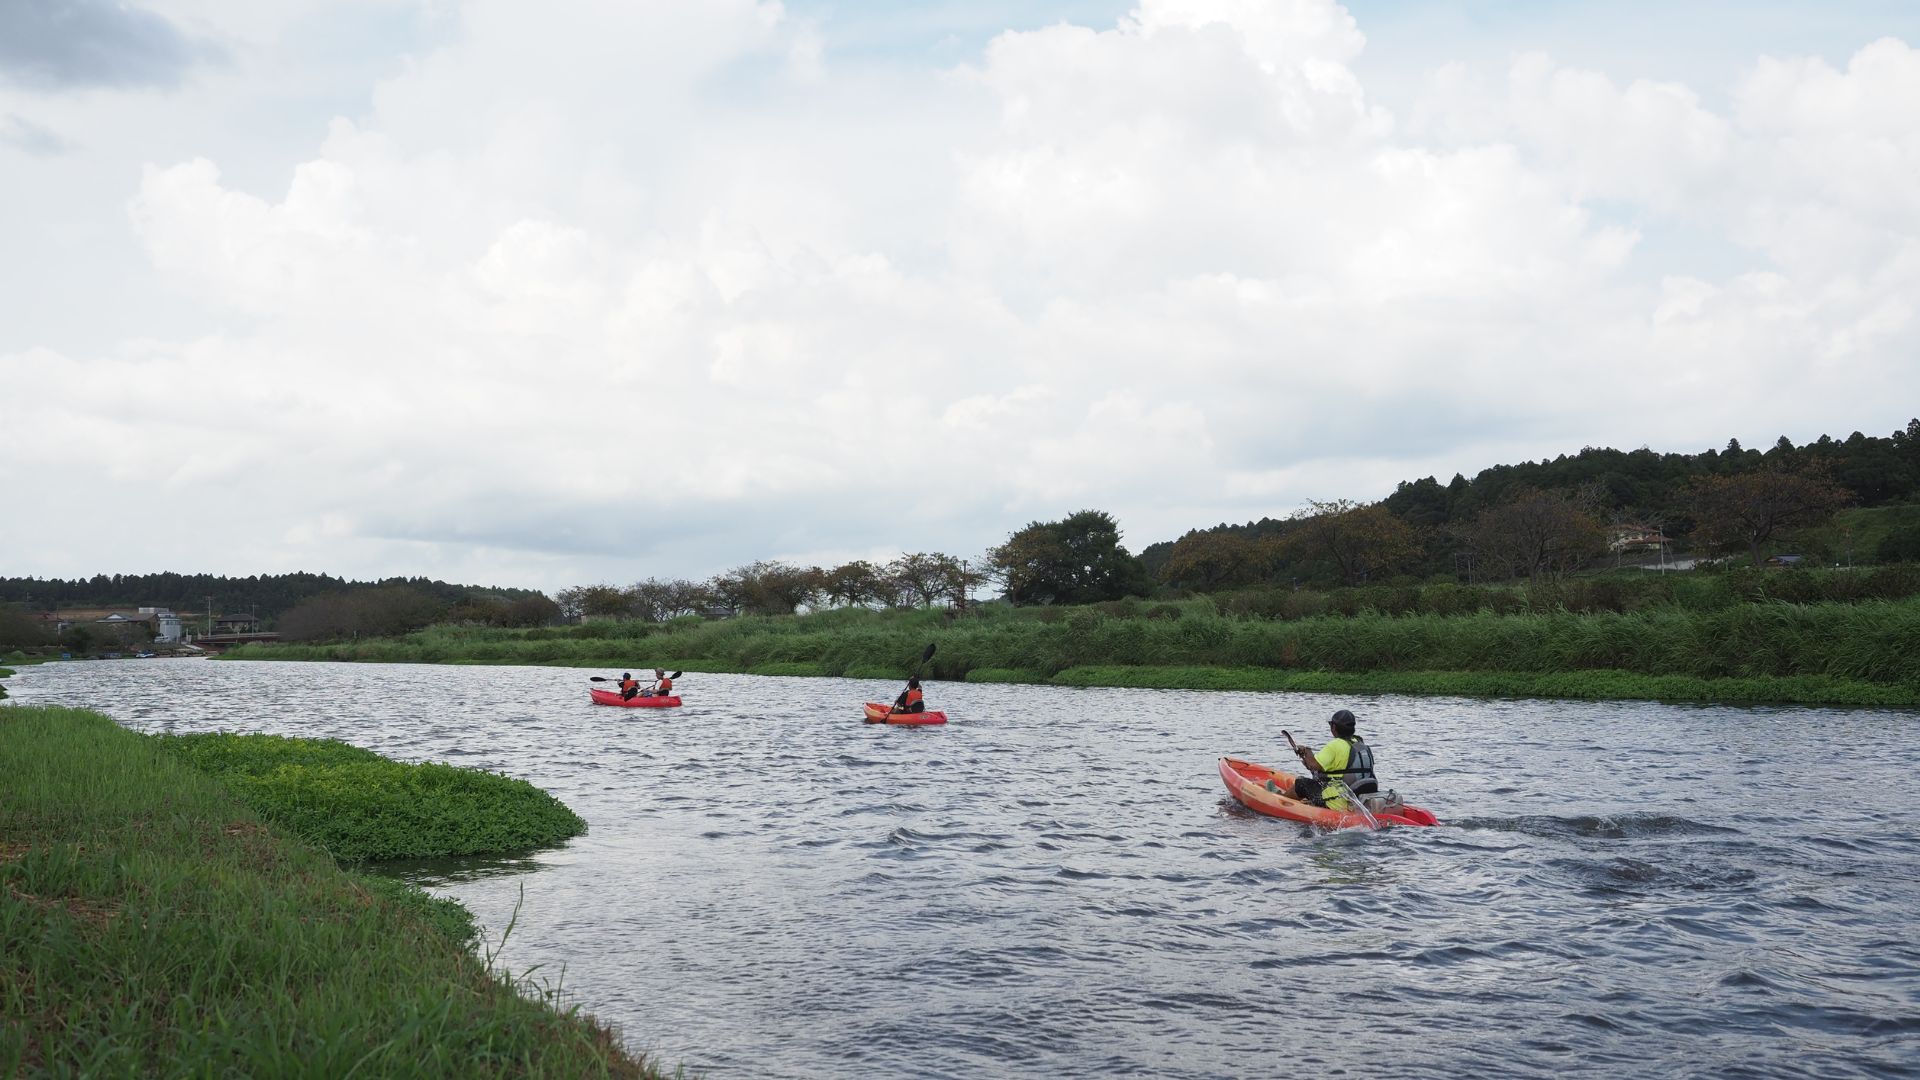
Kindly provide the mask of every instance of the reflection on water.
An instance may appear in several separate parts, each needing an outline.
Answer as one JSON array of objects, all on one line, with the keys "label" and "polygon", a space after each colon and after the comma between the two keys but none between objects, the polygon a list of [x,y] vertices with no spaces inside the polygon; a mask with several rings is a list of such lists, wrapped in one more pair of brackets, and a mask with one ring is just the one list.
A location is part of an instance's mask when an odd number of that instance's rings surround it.
[{"label": "reflection on water", "polygon": [[426,888],[444,890],[448,886],[491,878],[523,874],[539,870],[545,865],[534,855],[507,858],[476,856],[392,860],[369,865],[366,869],[402,879]]},{"label": "reflection on water", "polygon": [[[402,760],[443,760],[517,775],[553,792],[590,821],[590,832],[561,848],[500,860],[435,860],[387,868],[467,904],[497,938],[521,905],[503,963],[566,972],[567,989],[641,1048],[718,1076],[1243,1076],[1272,1070],[1279,1054],[1316,1073],[1360,1058],[1377,1075],[1897,1075],[1920,1063],[1920,848],[1908,778],[1920,762],[1920,734],[1909,713],[1112,690],[930,684],[929,702],[954,718],[944,729],[863,725],[859,704],[894,692],[872,681],[686,675],[680,711],[592,707],[584,672],[567,669],[130,661],[29,668],[10,684],[18,701],[97,706],[137,730],[243,730],[337,737]],[[1440,815],[1445,827],[1330,834],[1248,813],[1223,796],[1216,758],[1287,761],[1281,726],[1312,729],[1336,706],[1356,710],[1389,784]],[[1830,779],[1798,775],[1840,747],[1866,747],[1845,768],[1872,799],[1836,804]]]}]

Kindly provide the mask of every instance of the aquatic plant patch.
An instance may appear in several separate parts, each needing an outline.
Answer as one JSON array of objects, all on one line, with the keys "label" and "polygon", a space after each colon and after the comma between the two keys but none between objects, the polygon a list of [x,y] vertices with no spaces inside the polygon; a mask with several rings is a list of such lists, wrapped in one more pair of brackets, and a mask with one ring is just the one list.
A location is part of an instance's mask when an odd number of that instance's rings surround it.
[{"label": "aquatic plant patch", "polygon": [[524,781],[481,770],[432,763],[404,764],[338,741],[249,734],[157,735],[159,745],[215,776],[258,813],[344,860],[358,860],[509,853],[551,846],[586,831],[586,823],[551,795]]}]

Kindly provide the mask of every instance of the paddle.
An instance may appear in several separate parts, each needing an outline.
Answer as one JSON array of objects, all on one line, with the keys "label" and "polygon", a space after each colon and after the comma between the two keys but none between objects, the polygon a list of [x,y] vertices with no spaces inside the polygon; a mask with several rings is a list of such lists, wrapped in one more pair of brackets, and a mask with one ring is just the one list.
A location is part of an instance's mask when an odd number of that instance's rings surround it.
[{"label": "paddle", "polygon": [[1297,744],[1289,731],[1283,729],[1282,733],[1298,758],[1303,761],[1311,772],[1318,771],[1318,763],[1312,759],[1310,755]]},{"label": "paddle", "polygon": [[[929,642],[908,678],[909,682],[917,680],[926,663],[931,659],[936,650],[936,643]],[[889,715],[901,714],[902,710],[897,702],[889,708]]]}]

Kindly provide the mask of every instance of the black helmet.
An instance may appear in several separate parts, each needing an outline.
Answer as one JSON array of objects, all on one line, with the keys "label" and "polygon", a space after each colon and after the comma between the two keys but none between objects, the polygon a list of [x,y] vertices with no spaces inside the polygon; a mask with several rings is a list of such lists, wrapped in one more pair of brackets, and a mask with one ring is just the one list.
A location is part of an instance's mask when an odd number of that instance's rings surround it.
[{"label": "black helmet", "polygon": [[1354,735],[1356,727],[1356,717],[1350,710],[1342,709],[1335,712],[1331,718],[1331,724],[1335,734],[1343,738],[1350,738]]}]

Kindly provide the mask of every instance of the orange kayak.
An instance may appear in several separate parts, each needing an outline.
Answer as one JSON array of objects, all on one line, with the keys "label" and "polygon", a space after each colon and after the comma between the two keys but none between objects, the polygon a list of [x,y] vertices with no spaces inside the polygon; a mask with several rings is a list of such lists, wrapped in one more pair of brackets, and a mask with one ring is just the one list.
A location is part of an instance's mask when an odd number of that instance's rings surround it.
[{"label": "orange kayak", "polygon": [[[1257,764],[1233,758],[1220,758],[1219,771],[1227,789],[1234,799],[1248,808],[1262,814],[1330,828],[1369,826],[1368,816],[1359,812],[1335,810],[1294,799],[1289,794],[1295,779],[1294,775]],[[1374,812],[1373,819],[1381,825],[1433,826],[1439,824],[1437,817],[1423,808],[1405,804],[1390,810]],[[1271,779],[1278,791],[1269,791],[1266,786]]]},{"label": "orange kayak", "polygon": [[623,699],[619,692],[595,688],[591,688],[592,699],[595,704],[629,707],[673,707],[682,705],[682,699],[678,696],[637,696],[631,699]]},{"label": "orange kayak", "polygon": [[918,713],[892,713],[890,705],[877,703],[865,703],[865,723],[883,723],[899,725],[926,725],[945,724],[948,718],[944,712],[929,711]]}]

